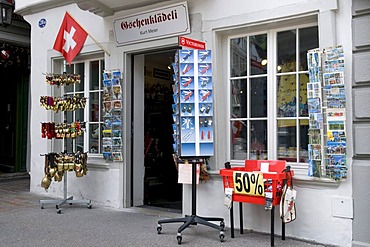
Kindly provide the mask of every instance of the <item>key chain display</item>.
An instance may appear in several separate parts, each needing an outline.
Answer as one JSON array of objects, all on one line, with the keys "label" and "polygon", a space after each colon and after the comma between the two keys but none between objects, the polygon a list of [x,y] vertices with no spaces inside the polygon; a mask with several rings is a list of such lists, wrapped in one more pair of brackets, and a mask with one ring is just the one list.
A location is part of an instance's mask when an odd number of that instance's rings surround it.
[{"label": "key chain display", "polygon": [[[62,181],[64,172],[75,171],[76,177],[81,177],[87,174],[87,153],[83,153],[78,151],[74,153],[72,152],[57,153],[51,152],[45,155],[44,173],[45,175],[41,182],[41,186],[46,190],[49,188],[52,180],[58,182]],[[73,143],[77,137],[82,136],[86,128],[86,122],[75,121],[69,123],[65,122],[61,123],[53,122],[41,122],[41,137],[49,139],[61,139],[66,140],[71,138]],[[40,96],[40,105],[47,110],[51,110],[55,113],[61,112],[74,111],[78,109],[83,109],[86,105],[86,97],[68,96],[59,97],[53,96]],[[80,75],[72,74],[55,74],[45,73],[45,81],[51,86],[65,86],[77,83],[80,83]],[[67,143],[63,144],[67,147]]]},{"label": "key chain display", "polygon": [[59,74],[53,74],[47,73],[46,76],[46,83],[50,85],[62,86],[66,86],[77,83],[79,84],[80,82],[80,75],[78,74],[65,74],[67,73]]},{"label": "key chain display", "polygon": [[42,180],[41,185],[46,191],[50,186],[52,179],[57,182],[61,182],[63,177],[64,173],[70,171],[74,171],[77,177],[81,177],[87,174],[88,169],[87,168],[87,153],[75,152],[77,153],[51,153],[45,154],[44,169],[44,177]]},{"label": "key chain display", "polygon": [[79,97],[75,96],[71,97],[68,96],[64,97],[41,96],[40,96],[40,105],[47,110],[52,110],[56,113],[57,113],[61,111],[74,111],[77,109],[81,109],[85,108],[86,104],[86,98],[84,97]]}]

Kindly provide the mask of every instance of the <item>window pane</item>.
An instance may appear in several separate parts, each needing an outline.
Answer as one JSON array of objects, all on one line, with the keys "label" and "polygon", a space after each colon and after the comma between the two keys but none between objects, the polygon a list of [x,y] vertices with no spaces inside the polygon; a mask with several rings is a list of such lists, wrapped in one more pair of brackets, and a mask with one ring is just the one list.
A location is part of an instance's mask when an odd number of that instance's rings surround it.
[{"label": "window pane", "polygon": [[311,27],[307,28],[299,29],[299,54],[300,58],[299,65],[300,70],[306,71],[308,70],[307,63],[307,51],[311,49],[318,48],[319,48],[318,32],[318,28],[316,25],[315,27]]},{"label": "window pane", "polygon": [[245,121],[231,121],[231,134],[232,138],[231,155],[231,159],[244,160],[248,158],[247,155],[247,122]]},{"label": "window pane", "polygon": [[307,84],[309,80],[307,74],[300,74],[299,79],[300,80],[299,87],[300,92],[299,99],[299,113],[300,117],[308,117],[308,113],[307,96]]},{"label": "window pane", "polygon": [[83,136],[78,136],[76,139],[76,151],[84,152],[84,140]]},{"label": "window pane", "polygon": [[89,99],[90,105],[89,104],[90,117],[89,121],[92,122],[98,122],[99,120],[99,108],[100,104],[99,97],[99,92],[92,92],[94,93],[90,93]]},{"label": "window pane", "polygon": [[297,150],[296,152],[297,146],[296,125],[296,120],[279,120],[277,121],[278,127],[278,159],[281,160],[286,160],[290,162],[296,162],[297,160]]},{"label": "window pane", "polygon": [[246,37],[242,38],[231,39],[230,50],[230,65],[231,77],[245,76],[247,72],[247,47],[248,42]]},{"label": "window pane", "polygon": [[251,125],[250,130],[250,159],[256,159],[258,160],[263,159],[267,159],[268,155],[267,150],[267,121],[251,121],[250,124]]},{"label": "window pane", "polygon": [[296,97],[296,75],[284,75],[282,76],[277,76],[277,103],[278,117],[296,117],[296,106],[297,102]]},{"label": "window pane", "polygon": [[308,147],[309,139],[308,132],[309,124],[309,120],[305,119],[303,119],[299,121],[300,123],[300,143],[299,162],[308,162]]},{"label": "window pane", "polygon": [[75,73],[80,75],[80,83],[75,84],[75,91],[78,92],[83,92],[84,88],[84,84],[85,80],[84,81],[85,76],[83,75],[85,75],[84,68],[84,63],[77,63],[79,64],[75,64]]},{"label": "window pane", "polygon": [[232,80],[231,83],[231,118],[242,118],[247,117],[247,93],[246,95],[247,89],[247,82],[246,78],[241,80]]},{"label": "window pane", "polygon": [[89,125],[90,129],[89,130],[91,134],[90,133],[89,140],[89,152],[92,153],[98,153],[99,151],[99,141],[101,130],[100,132],[99,124],[91,124]]},{"label": "window pane", "polygon": [[[277,52],[278,58],[277,62],[278,66],[284,67],[289,70],[284,72],[292,72],[296,71],[295,63],[296,61],[296,30],[291,30],[289,31],[279,32],[277,36],[277,41],[278,47]],[[289,66],[286,65],[288,64]]]},{"label": "window pane", "polygon": [[267,72],[267,34],[262,34],[264,35],[260,35],[252,36],[250,38],[250,73],[251,75],[266,74]]},{"label": "window pane", "polygon": [[250,94],[251,104],[251,117],[267,117],[267,77],[260,77],[262,78],[257,78],[251,79]]},{"label": "window pane", "polygon": [[[65,73],[68,74],[74,74],[74,67],[75,65],[73,64],[71,65],[67,65],[65,68]],[[72,84],[68,84],[70,85],[67,85],[64,87],[65,93],[72,92],[73,92],[74,88],[74,85]]]},{"label": "window pane", "polygon": [[99,70],[99,61],[94,61],[90,62],[90,91],[93,90],[98,90],[99,88],[99,78],[101,74]]}]

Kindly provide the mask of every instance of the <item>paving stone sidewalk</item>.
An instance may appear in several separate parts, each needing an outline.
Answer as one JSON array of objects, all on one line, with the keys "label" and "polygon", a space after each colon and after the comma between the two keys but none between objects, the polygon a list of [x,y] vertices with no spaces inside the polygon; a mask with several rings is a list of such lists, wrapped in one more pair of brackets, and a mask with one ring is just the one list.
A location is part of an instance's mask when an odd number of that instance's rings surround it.
[{"label": "paving stone sidewalk", "polygon": [[[55,205],[45,205],[44,209],[40,208],[39,200],[45,198],[29,192],[29,177],[20,177],[22,178],[0,179],[0,245],[6,247],[72,246],[107,247],[113,246],[134,247],[154,247],[179,246],[176,238],[177,230],[181,223],[162,224],[162,234],[157,234],[157,223],[160,219],[181,217],[181,215],[169,211],[150,208],[142,208],[138,207],[126,209],[114,209],[92,204],[94,208],[90,209],[82,205],[64,205],[61,215],[57,213]],[[213,246],[231,247],[252,246],[270,246],[270,235],[251,232],[246,232],[241,235],[236,231],[235,238],[230,238],[230,230],[225,228],[225,239],[222,243],[219,238],[219,232],[215,229],[200,225],[194,225],[182,231],[182,246],[200,246],[204,247]],[[287,238],[284,242],[280,237],[275,236],[275,246],[323,246],[323,245]]]}]

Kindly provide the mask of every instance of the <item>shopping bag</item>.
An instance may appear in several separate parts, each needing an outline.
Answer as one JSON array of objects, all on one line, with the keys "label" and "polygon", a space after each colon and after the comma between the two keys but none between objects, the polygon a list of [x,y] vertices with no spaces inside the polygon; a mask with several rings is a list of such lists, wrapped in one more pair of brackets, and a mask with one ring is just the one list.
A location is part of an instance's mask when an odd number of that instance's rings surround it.
[{"label": "shopping bag", "polygon": [[295,203],[297,192],[297,191],[293,189],[293,182],[292,177],[290,171],[290,166],[289,169],[285,170],[287,177],[287,181],[283,187],[280,205],[280,216],[282,220],[284,223],[288,223],[294,221],[296,218],[296,208]]},{"label": "shopping bag", "polygon": [[283,188],[283,193],[281,198],[280,209],[280,216],[282,220],[284,223],[288,223],[294,221],[296,218],[296,209],[295,202],[297,191],[292,188],[292,187],[285,184]]}]

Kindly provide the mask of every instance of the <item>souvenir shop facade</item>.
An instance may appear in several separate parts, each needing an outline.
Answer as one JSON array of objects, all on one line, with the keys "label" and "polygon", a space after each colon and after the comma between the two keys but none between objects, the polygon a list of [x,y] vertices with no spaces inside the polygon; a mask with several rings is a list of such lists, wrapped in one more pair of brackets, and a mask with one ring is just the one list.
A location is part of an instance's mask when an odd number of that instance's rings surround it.
[{"label": "souvenir shop facade", "polygon": [[[86,1],[72,4],[18,1],[17,10],[31,24],[32,71],[30,90],[30,161],[31,191],[46,196],[63,197],[63,184],[52,179],[47,191],[41,182],[47,175],[44,168],[45,160],[41,154],[64,151],[66,144],[43,132],[39,122],[56,122],[66,120],[84,122],[82,134],[73,140],[73,150],[87,153],[87,176],[68,176],[68,193],[75,197],[116,208],[155,204],[165,194],[174,196],[166,199],[167,204],[179,200],[183,215],[191,212],[191,185],[177,186],[177,167],[172,158],[174,133],[172,113],[174,73],[187,73],[189,67],[176,67],[176,53],[181,49],[191,50],[179,42],[179,35],[204,42],[211,57],[205,67],[212,68],[209,77],[197,82],[199,87],[206,87],[208,95],[212,94],[213,102],[196,107],[200,115],[206,112],[212,117],[202,119],[213,128],[197,135],[196,142],[207,138],[212,143],[211,154],[207,164],[209,179],[201,181],[198,187],[197,207],[199,215],[224,217],[227,226],[229,221],[229,211],[224,204],[224,187],[219,171],[228,160],[234,166],[243,166],[246,159],[286,160],[294,171],[294,185],[297,192],[297,219],[286,227],[287,236],[341,246],[367,246],[370,240],[364,231],[369,221],[365,209],[369,203],[368,194],[362,183],[370,172],[366,162],[370,154],[363,138],[368,132],[369,107],[365,99],[369,78],[360,61],[366,61],[366,50],[369,40],[358,31],[368,20],[369,5],[360,1],[332,0],[328,1],[268,1],[262,5],[239,2],[232,5],[223,1],[167,1],[148,6],[150,1],[142,5],[127,5],[113,1]],[[88,36],[80,52],[69,65],[59,51],[52,49],[66,11],[87,31]],[[86,98],[86,107],[65,115],[39,104],[41,95],[80,95]],[[262,232],[270,232],[270,214],[261,206],[244,204],[244,228]],[[62,87],[54,87],[45,82],[46,75],[56,76],[64,74],[79,75],[79,83]],[[182,86],[187,87],[194,78],[180,75]],[[184,104],[182,110],[192,112],[192,104]],[[183,121],[180,125],[191,127],[191,122]],[[205,149],[195,148],[195,157]],[[197,88],[194,92],[200,99],[201,89]],[[196,50],[193,60],[203,55]],[[280,233],[280,224],[275,224],[276,232]]]}]

